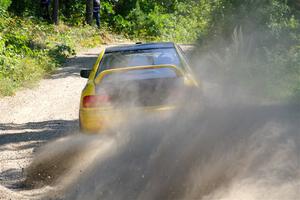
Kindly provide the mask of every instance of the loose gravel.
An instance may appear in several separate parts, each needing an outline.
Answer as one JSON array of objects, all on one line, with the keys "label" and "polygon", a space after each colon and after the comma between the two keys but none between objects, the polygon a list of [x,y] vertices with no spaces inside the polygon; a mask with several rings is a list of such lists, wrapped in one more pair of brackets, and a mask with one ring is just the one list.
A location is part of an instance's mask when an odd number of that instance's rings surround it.
[{"label": "loose gravel", "polygon": [[74,134],[78,133],[78,110],[81,91],[87,81],[79,76],[80,69],[92,67],[101,49],[96,48],[87,50],[68,60],[66,64],[56,72],[40,82],[37,87],[21,90],[11,97],[5,97],[0,99],[0,199],[33,199],[33,196],[31,192],[21,192],[19,183],[24,178],[23,169],[28,166],[32,159],[34,151],[47,142],[64,136],[70,134]]}]

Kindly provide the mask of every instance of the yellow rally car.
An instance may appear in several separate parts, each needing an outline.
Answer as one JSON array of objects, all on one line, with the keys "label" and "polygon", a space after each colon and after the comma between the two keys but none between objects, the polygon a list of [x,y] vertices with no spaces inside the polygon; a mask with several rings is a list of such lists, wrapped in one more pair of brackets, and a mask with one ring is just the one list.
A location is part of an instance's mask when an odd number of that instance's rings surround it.
[{"label": "yellow rally car", "polygon": [[88,82],[82,92],[79,113],[79,120],[81,131],[87,133],[93,133],[98,132],[116,122],[123,121],[134,110],[145,111],[164,112],[172,110],[176,107],[176,101],[179,97],[181,88],[191,88],[198,87],[198,83],[194,77],[181,48],[177,45],[173,43],[148,43],[146,44],[137,44],[111,47],[107,48],[101,52],[95,64],[91,70],[80,70],[81,77],[88,78]]}]

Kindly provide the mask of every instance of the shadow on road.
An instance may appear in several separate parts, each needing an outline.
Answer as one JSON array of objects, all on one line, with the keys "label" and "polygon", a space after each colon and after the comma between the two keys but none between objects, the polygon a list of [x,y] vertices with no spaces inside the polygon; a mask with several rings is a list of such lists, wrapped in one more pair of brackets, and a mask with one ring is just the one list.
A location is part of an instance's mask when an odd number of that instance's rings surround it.
[{"label": "shadow on road", "polygon": [[56,139],[73,133],[78,130],[78,120],[50,120],[52,121],[35,122],[31,122],[23,124],[8,123],[0,124],[0,130],[6,132],[0,135],[0,145],[2,146],[8,144],[18,143],[23,142],[30,142],[30,144],[25,144],[19,148],[32,148],[35,142],[39,143],[43,143],[53,139]]},{"label": "shadow on road", "polygon": [[[22,124],[8,123],[0,123],[0,151],[9,153],[10,157],[1,157],[0,162],[1,163],[8,165],[8,163],[16,163],[17,165],[2,171],[0,174],[0,183],[8,188],[12,189],[16,189],[20,187],[19,182],[24,178],[23,169],[24,165],[31,156],[27,155],[28,154],[23,152],[34,152],[43,145],[48,142],[52,140],[58,139],[69,135],[78,133],[79,128],[78,125],[78,120],[51,120],[49,121],[35,122],[31,122]],[[21,165],[18,167],[19,163]]]},{"label": "shadow on road", "polygon": [[48,79],[57,79],[64,78],[72,76],[79,77],[81,69],[92,68],[92,67],[96,61],[98,56],[98,54],[84,54],[84,56],[78,56],[71,58],[69,58],[62,68],[58,69],[55,73],[48,77]]}]

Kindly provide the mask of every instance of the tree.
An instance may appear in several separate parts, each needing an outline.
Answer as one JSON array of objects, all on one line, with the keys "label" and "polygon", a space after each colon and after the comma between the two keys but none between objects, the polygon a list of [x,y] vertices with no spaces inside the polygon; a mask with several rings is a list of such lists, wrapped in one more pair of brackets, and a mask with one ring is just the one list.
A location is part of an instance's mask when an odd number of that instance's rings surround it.
[{"label": "tree", "polygon": [[90,25],[92,25],[93,19],[93,0],[86,0],[86,23]]},{"label": "tree", "polygon": [[53,20],[54,24],[58,25],[59,23],[59,0],[54,0],[53,16]]}]

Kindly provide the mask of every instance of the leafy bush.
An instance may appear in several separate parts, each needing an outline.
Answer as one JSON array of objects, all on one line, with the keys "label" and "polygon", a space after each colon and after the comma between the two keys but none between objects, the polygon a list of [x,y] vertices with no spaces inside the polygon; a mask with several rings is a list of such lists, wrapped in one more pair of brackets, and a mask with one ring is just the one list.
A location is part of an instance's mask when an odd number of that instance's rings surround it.
[{"label": "leafy bush", "polygon": [[50,73],[62,64],[66,58],[75,54],[75,49],[88,46],[89,47],[96,46],[102,42],[97,29],[90,27],[70,27],[63,24],[59,26],[49,25],[34,19],[14,17],[10,17],[5,11],[0,16],[0,95],[11,95],[20,87],[27,87],[32,85],[38,80],[42,78],[46,73]]},{"label": "leafy bush", "polygon": [[118,14],[114,16],[112,24],[116,31],[125,33],[131,38],[143,38],[147,40],[167,40],[179,42],[191,42],[197,39],[199,34],[204,34],[207,29],[207,25],[209,22],[210,4],[200,1],[199,2],[193,1],[184,2],[172,1],[147,1],[141,0],[136,2],[135,6],[132,6],[126,15],[122,15]]},{"label": "leafy bush", "polygon": [[0,3],[0,10],[5,10],[10,6],[11,2],[11,0],[1,0]]},{"label": "leafy bush", "polygon": [[229,86],[233,89],[237,86],[253,94],[258,94],[262,97],[273,100],[286,99],[296,99],[300,97],[299,93],[300,89],[300,47],[300,29],[299,12],[292,9],[286,1],[276,0],[254,0],[245,2],[236,0],[224,1],[219,0],[214,6],[214,12],[212,17],[212,21],[209,25],[209,34],[199,38],[199,44],[202,52],[214,52],[212,60],[213,64],[208,64],[216,74],[212,77],[223,82],[223,86]]}]

